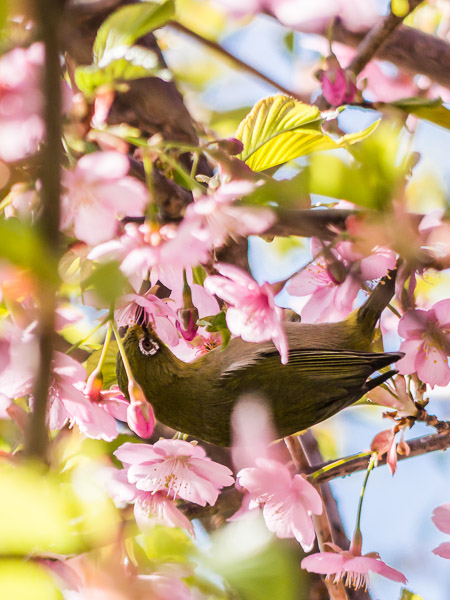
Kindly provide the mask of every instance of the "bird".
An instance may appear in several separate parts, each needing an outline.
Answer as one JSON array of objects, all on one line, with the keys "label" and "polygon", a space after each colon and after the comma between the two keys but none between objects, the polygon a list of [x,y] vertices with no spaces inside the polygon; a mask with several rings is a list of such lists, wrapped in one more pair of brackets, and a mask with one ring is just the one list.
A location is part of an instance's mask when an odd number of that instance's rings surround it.
[{"label": "bird", "polygon": [[[232,444],[232,414],[237,403],[245,394],[252,394],[267,406],[277,434],[280,438],[300,432],[332,416],[346,407],[352,405],[371,390],[397,373],[394,369],[369,378],[402,357],[402,352],[372,352],[378,319],[395,292],[395,272],[390,272],[378,284],[364,304],[342,321],[331,323],[314,323],[284,322],[289,348],[289,360],[284,366],[272,341],[257,343],[247,342],[238,337],[232,339],[225,349],[215,348],[188,363],[178,359],[156,334],[151,326],[139,323],[130,326],[123,339],[123,345],[135,378],[142,388],[147,399],[152,404],[157,420],[178,431],[214,445],[228,446]],[[119,388],[128,398],[128,380],[122,360],[118,352],[116,369]]]}]

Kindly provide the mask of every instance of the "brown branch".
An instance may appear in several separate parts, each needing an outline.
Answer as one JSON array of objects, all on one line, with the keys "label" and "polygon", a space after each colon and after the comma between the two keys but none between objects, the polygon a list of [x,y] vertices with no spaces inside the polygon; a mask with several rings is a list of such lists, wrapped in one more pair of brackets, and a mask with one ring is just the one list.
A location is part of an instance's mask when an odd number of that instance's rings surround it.
[{"label": "brown branch", "polygon": [[198,34],[180,23],[175,21],[169,22],[169,26],[178,31],[194,39],[206,47],[222,56],[235,66],[266,82],[267,83],[284,94],[292,97],[302,102],[309,103],[309,96],[299,94],[293,90],[285,87],[260,71],[237,57],[228,51],[221,45]]},{"label": "brown branch", "polygon": [[[323,512],[319,515],[313,515],[312,518],[320,551],[326,551],[325,543],[334,541],[328,512],[329,508],[327,502],[328,498],[325,492],[325,488],[330,487],[326,484],[322,485],[313,483],[322,499],[323,505]],[[300,436],[285,437],[285,442],[296,468],[298,472],[302,473],[310,467],[310,462],[302,443],[303,441]],[[332,580],[324,579],[331,600],[349,600],[346,589],[342,581],[334,583]]]},{"label": "brown branch", "polygon": [[[440,450],[447,450],[450,446],[450,431],[443,432],[419,437],[407,442],[410,449],[409,455],[398,455],[398,461],[400,461],[417,456]],[[316,482],[323,483],[339,477],[343,477],[359,471],[367,469],[367,456],[358,457],[353,459],[348,457],[349,460],[342,464],[323,473],[313,480]],[[310,467],[308,472],[311,473],[330,465],[333,461]],[[378,466],[386,465],[386,456],[383,456],[378,462]]]},{"label": "brown branch", "polygon": [[[62,0],[37,0],[36,5],[41,36],[45,46],[45,56],[43,89],[45,96],[44,116],[46,133],[41,176],[42,188],[41,197],[42,211],[39,223],[43,239],[48,249],[48,256],[56,259],[58,251],[60,212],[60,174],[62,157],[61,134],[61,78],[60,73],[58,31],[63,5]],[[47,402],[53,352],[56,297],[56,268],[52,282],[40,280],[39,291],[39,329],[38,333],[39,355],[39,362],[33,394],[34,400],[33,409],[25,442],[25,450],[28,456],[45,457],[48,440],[46,422]]]},{"label": "brown branch", "polygon": [[[450,88],[450,43],[437,37],[401,24],[378,50],[376,55],[378,59],[390,61],[398,67],[414,74],[419,73],[423,74],[442,86]],[[356,33],[348,29],[338,19],[333,29],[333,38],[337,41],[352,47],[357,47],[368,32],[360,32]],[[328,35],[325,27],[320,31],[316,31],[321,35]]]},{"label": "brown branch", "polygon": [[400,18],[391,12],[386,16],[378,21],[367,33],[359,45],[357,51],[348,68],[351,71],[357,76],[370,61],[395,30],[402,22],[404,18],[418,6],[424,0],[409,0],[409,12]]}]

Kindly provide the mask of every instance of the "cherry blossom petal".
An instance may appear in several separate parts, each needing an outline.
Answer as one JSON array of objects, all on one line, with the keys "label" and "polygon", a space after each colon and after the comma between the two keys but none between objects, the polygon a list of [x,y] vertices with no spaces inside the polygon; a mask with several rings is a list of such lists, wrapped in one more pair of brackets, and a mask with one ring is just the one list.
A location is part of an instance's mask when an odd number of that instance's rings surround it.
[{"label": "cherry blossom petal", "polygon": [[438,302],[433,305],[432,309],[437,318],[439,324],[442,329],[450,329],[450,299],[446,299]]},{"label": "cherry blossom petal", "polygon": [[450,382],[450,368],[448,364],[447,356],[445,352],[432,346],[429,344],[425,344],[424,351],[419,353],[415,362],[419,378],[425,383],[429,383],[432,388],[436,385],[445,386]]},{"label": "cherry blossom petal", "polygon": [[395,268],[396,262],[396,256],[390,249],[376,249],[373,254],[362,259],[360,263],[360,267],[361,277],[365,280],[373,280],[383,276],[390,270]]},{"label": "cherry blossom petal", "polygon": [[404,375],[409,374],[416,372],[416,361],[418,357],[423,351],[423,341],[418,339],[412,339],[401,342],[400,351],[405,353],[405,356],[403,358],[396,362],[396,366],[399,372]]},{"label": "cherry blossom petal", "polygon": [[121,153],[110,151],[96,152],[84,155],[80,159],[77,164],[77,168],[82,174],[84,179],[88,182],[93,182],[111,179],[119,179],[127,174],[130,166],[128,157]]},{"label": "cherry blossom petal", "polygon": [[450,559],[450,542],[444,542],[439,545],[439,546],[432,550],[433,553],[443,558]]},{"label": "cherry blossom petal", "polygon": [[432,520],[436,527],[443,533],[450,534],[450,502],[442,505],[435,508],[433,512]]},{"label": "cherry blossom petal", "polygon": [[331,552],[321,552],[306,557],[302,560],[301,565],[302,568],[310,572],[329,575],[342,572],[345,561],[345,559],[342,554]]},{"label": "cherry blossom petal", "polygon": [[[367,556],[357,557],[350,560],[345,565],[346,569],[358,572],[362,572],[370,570],[396,582],[406,583],[407,581],[406,577],[399,571],[387,565],[380,559]],[[358,557],[360,561],[356,561]],[[363,560],[365,564],[361,564]]]},{"label": "cherry blossom petal", "polygon": [[409,339],[421,339],[423,331],[426,327],[428,316],[428,311],[417,309],[413,309],[403,315],[399,322],[398,332],[401,337]]}]

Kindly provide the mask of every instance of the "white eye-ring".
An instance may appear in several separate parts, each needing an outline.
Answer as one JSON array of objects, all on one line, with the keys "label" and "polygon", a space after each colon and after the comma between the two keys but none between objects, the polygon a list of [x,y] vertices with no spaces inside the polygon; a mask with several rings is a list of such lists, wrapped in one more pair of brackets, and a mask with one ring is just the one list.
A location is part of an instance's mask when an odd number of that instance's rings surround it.
[{"label": "white eye-ring", "polygon": [[146,355],[150,355],[152,356],[156,354],[160,348],[157,342],[147,337],[142,337],[139,341],[139,347],[142,354]]}]

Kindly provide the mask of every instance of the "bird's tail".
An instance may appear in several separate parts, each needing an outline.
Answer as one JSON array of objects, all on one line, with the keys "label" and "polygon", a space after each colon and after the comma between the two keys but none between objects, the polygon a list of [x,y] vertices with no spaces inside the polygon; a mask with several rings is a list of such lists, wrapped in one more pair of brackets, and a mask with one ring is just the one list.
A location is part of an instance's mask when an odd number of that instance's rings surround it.
[{"label": "bird's tail", "polygon": [[382,278],[365,303],[358,310],[356,316],[356,320],[361,332],[369,338],[372,337],[376,324],[382,313],[394,295],[395,291],[395,280],[398,269],[394,269],[389,271],[387,275]]}]

